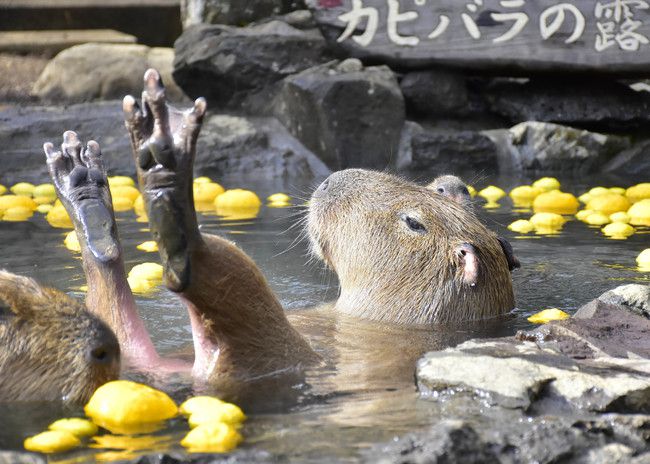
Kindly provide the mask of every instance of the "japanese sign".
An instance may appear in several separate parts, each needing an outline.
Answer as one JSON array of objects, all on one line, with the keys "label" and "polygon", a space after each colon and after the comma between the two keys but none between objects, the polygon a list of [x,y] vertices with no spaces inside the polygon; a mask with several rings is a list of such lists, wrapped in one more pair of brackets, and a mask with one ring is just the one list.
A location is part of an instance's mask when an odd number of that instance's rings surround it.
[{"label": "japanese sign", "polygon": [[403,65],[419,66],[432,63],[443,63],[477,67],[510,67],[533,70],[564,69],[586,70],[595,69],[615,73],[650,72],[650,0],[580,0],[576,1],[548,0],[307,0],[328,41],[345,49],[354,56],[379,59]]}]

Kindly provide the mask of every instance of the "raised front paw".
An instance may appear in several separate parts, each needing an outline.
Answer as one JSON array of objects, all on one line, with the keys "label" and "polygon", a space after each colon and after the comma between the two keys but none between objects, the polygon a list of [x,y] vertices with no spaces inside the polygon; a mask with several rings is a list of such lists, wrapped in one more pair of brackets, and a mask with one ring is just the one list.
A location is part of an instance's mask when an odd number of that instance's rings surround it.
[{"label": "raised front paw", "polygon": [[130,94],[123,99],[123,108],[126,126],[131,138],[132,147],[141,185],[145,189],[152,189],[184,185],[191,181],[192,169],[196,143],[206,108],[206,101],[202,98],[197,99],[192,108],[184,111],[178,110],[167,103],[164,85],[158,72],[151,68],[144,74],[144,87],[141,106]]},{"label": "raised front paw", "polygon": [[60,199],[74,223],[78,238],[96,258],[103,262],[111,261],[119,257],[119,247],[111,197],[102,160],[99,144],[94,141],[89,141],[85,148],[74,131],[66,131],[63,135],[63,142],[59,152],[50,141],[43,146],[47,159],[48,169]]},{"label": "raised front paw", "polygon": [[141,191],[146,205],[151,231],[158,244],[164,268],[165,283],[172,291],[181,292],[189,283],[189,251],[192,241],[199,237],[192,195],[193,164],[197,140],[207,105],[202,97],[197,99],[192,108],[182,111],[167,104],[164,86],[158,72],[150,68],[144,75],[144,88],[141,106],[131,95],[124,97],[123,104],[125,124],[130,136]]}]

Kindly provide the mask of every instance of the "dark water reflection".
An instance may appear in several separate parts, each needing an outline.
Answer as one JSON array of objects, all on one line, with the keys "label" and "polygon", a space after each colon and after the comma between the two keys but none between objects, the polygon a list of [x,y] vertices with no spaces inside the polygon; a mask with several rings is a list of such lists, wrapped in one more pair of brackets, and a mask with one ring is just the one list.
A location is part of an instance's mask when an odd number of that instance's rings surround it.
[{"label": "dark water reflection", "polygon": [[[523,267],[513,274],[518,308],[513,317],[481,323],[429,328],[395,328],[334,316],[325,302],[336,300],[337,278],[308,257],[306,240],[300,238],[300,227],[294,227],[302,208],[276,209],[263,207],[257,219],[226,221],[209,212],[200,214],[203,231],[220,234],[236,242],[260,265],[294,322],[323,356],[325,363],[309,372],[301,384],[291,386],[282,397],[276,385],[258,387],[253,399],[243,400],[243,408],[252,414],[243,431],[246,439],[242,449],[260,449],[302,461],[351,460],[367,445],[432,423],[447,413],[427,402],[418,401],[413,376],[415,361],[425,350],[447,348],[472,337],[506,335],[530,326],[525,316],[554,305],[569,312],[616,285],[635,282],[650,283],[650,274],[636,271],[635,258],[641,250],[650,246],[650,229],[641,229],[626,241],[606,240],[598,228],[590,228],[576,220],[567,223],[560,234],[552,236],[518,236],[505,228],[514,219],[530,217],[530,212],[513,213],[509,200],[502,201],[503,207],[479,212],[490,228],[510,240]],[[83,297],[79,289],[85,283],[79,258],[62,246],[66,231],[51,228],[39,214],[26,223],[0,223],[0,266]],[[173,294],[162,289],[137,298],[140,311],[160,352],[167,354],[191,356],[191,335],[188,318]],[[82,415],[81,409],[62,411],[51,405],[0,406],[0,448],[20,449],[23,437],[43,430],[49,422],[63,415]],[[157,255],[138,251],[136,245],[149,239],[145,224],[137,223],[132,213],[117,214],[128,269],[144,261],[158,261]],[[280,190],[305,199],[312,185],[288,185],[262,181],[255,183],[225,183],[228,187],[250,188],[265,196]],[[193,391],[190,379],[149,379],[181,401]],[[578,194],[597,184],[597,179],[563,179],[563,189]],[[501,177],[477,180],[475,186],[498,185],[506,190],[527,180]],[[182,420],[177,420],[162,435],[171,435],[176,444],[187,430]],[[80,454],[91,460],[87,449]],[[433,177],[420,175],[423,180]]]}]

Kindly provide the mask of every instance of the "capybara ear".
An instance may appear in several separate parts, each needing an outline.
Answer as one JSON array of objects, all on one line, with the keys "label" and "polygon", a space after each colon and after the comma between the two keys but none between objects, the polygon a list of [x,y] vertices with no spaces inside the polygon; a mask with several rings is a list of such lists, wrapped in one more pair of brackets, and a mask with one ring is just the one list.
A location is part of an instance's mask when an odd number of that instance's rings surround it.
[{"label": "capybara ear", "polygon": [[[35,281],[26,277],[18,276],[0,269],[0,307],[7,308],[7,312],[22,315],[31,313],[35,302],[40,302],[43,298],[43,294],[42,290]],[[4,313],[5,309],[1,309],[0,313]]]},{"label": "capybara ear", "polygon": [[499,244],[500,244],[506,257],[508,264],[509,270],[512,271],[521,267],[521,264],[518,258],[514,255],[514,251],[510,243],[505,239],[501,237],[498,237]]},{"label": "capybara ear", "polygon": [[475,286],[478,281],[480,266],[477,250],[474,246],[468,243],[463,243],[455,247],[454,251],[460,263],[462,271],[462,282],[470,286]]}]

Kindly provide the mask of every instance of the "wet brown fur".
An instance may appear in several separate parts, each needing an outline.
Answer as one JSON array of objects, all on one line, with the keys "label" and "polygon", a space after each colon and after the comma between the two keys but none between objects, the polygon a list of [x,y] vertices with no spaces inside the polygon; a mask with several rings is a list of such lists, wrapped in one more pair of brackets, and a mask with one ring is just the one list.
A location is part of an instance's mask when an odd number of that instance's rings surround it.
[{"label": "wet brown fur", "polygon": [[218,361],[209,373],[209,380],[213,383],[218,382],[218,377],[231,377],[246,378],[273,373],[287,368],[309,363],[317,358],[307,342],[290,324],[283,309],[263,275],[252,259],[232,243],[218,236],[202,234],[201,243],[193,249],[191,261],[192,265],[190,285],[180,295],[191,311],[196,309],[206,334],[218,349]]},{"label": "wet brown fur", "polygon": [[[0,270],[0,401],[57,401],[82,402],[88,399],[96,388],[107,381],[117,378],[119,374],[119,348],[116,338],[105,324],[87,312],[81,303],[59,291],[41,286],[31,279]],[[111,350],[104,362],[89,359],[89,352],[96,347]]]}]

